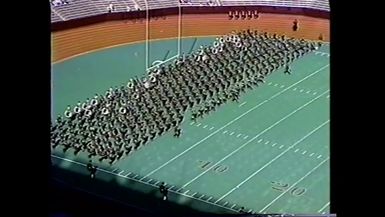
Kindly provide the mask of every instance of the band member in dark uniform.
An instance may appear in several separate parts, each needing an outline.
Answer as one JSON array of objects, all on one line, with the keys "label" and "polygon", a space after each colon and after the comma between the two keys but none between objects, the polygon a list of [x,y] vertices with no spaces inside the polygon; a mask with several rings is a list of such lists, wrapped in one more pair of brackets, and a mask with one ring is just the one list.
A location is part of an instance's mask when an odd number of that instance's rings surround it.
[{"label": "band member in dark uniform", "polygon": [[299,26],[298,25],[298,21],[296,18],[293,22],[293,28],[292,26],[293,30],[293,31],[297,31]]},{"label": "band member in dark uniform", "polygon": [[284,74],[289,74],[290,76],[291,73],[291,69],[289,65],[287,64],[286,63],[285,68]]}]

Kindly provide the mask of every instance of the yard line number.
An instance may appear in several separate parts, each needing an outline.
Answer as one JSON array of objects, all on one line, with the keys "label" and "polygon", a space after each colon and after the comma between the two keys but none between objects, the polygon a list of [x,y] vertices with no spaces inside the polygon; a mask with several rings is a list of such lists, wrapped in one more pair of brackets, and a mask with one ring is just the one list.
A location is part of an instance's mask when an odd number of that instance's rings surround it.
[{"label": "yard line number", "polygon": [[[272,186],[271,188],[278,191],[283,192],[289,188],[290,188],[290,185],[288,183],[284,183],[279,181],[271,181]],[[294,196],[300,196],[302,195],[306,192],[306,188],[300,187],[295,187],[290,190],[290,194]]]},{"label": "yard line number", "polygon": [[[229,168],[228,166],[219,164],[217,165],[211,169],[214,172],[220,174],[226,172]],[[204,170],[206,170],[206,169],[211,167],[214,163],[209,161],[203,160],[198,160],[198,167]]]}]

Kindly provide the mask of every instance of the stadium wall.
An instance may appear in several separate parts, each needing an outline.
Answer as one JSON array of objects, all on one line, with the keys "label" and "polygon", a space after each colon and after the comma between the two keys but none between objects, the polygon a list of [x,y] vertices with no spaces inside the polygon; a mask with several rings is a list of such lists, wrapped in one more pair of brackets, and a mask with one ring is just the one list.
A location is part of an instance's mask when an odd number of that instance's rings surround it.
[{"label": "stadium wall", "polygon": [[[249,28],[281,34],[293,37],[317,40],[322,33],[324,41],[329,41],[330,36],[329,31],[329,12],[311,9],[297,8],[273,7],[260,7],[240,6],[238,7],[194,7],[182,8],[182,28],[181,33],[182,37],[192,37],[213,36],[226,34],[234,30],[240,30]],[[146,14],[144,10],[139,12],[119,13],[113,13],[73,20],[54,23],[51,24],[52,38],[52,62],[58,62],[89,52],[130,43],[144,42],[146,38],[146,24],[145,20]],[[174,38],[178,35],[178,8],[169,8],[165,9],[156,9],[150,11],[149,36],[150,40]],[[228,15],[229,10],[236,11],[258,10],[261,14],[259,19],[241,20],[229,20]],[[295,18],[299,21],[299,30],[295,32],[292,29],[292,24]]]}]

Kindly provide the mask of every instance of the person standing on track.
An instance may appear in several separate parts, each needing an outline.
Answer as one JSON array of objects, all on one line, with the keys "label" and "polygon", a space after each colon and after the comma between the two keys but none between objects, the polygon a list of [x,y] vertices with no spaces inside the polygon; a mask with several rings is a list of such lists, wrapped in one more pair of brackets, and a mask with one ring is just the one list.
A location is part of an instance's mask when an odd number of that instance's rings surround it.
[{"label": "person standing on track", "polygon": [[167,200],[168,196],[167,198],[168,191],[166,187],[165,188],[165,184],[163,181],[159,187],[159,189],[163,196],[163,198],[162,198],[164,201]]},{"label": "person standing on track", "polygon": [[239,211],[239,213],[244,214],[248,213],[246,212],[244,207],[241,207]]},{"label": "person standing on track", "polygon": [[91,174],[90,175],[91,179],[94,179],[95,178],[95,174],[97,170],[97,166],[92,166],[90,172]]},{"label": "person standing on track", "polygon": [[87,169],[90,173],[91,180],[92,179],[96,178],[95,177],[95,174],[97,170],[97,167],[93,165],[92,166],[92,162],[91,159],[87,165]]},{"label": "person standing on track", "polygon": [[293,26],[292,27],[293,31],[297,31],[299,26],[298,25],[298,21],[296,18],[293,22]]}]

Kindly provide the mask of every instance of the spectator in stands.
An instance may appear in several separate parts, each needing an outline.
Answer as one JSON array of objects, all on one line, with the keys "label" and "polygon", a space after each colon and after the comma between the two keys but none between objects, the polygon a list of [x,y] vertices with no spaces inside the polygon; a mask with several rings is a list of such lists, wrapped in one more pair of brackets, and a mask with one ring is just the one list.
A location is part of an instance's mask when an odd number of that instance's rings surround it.
[{"label": "spectator in stands", "polygon": [[56,6],[66,5],[69,4],[68,0],[52,0],[51,3],[51,5]]},{"label": "spectator in stands", "polygon": [[208,0],[207,4],[209,5],[207,6],[215,6],[215,4],[212,0]]},{"label": "spectator in stands", "polygon": [[126,7],[126,13],[123,14],[123,18],[126,19],[130,18],[129,17],[129,13],[127,13],[131,11],[131,9],[128,4]]},{"label": "spectator in stands", "polygon": [[140,11],[141,10],[138,4],[135,3],[134,7],[136,11]]},{"label": "spectator in stands", "polygon": [[110,13],[114,11],[114,6],[112,2],[109,2],[109,6],[108,4],[107,9],[108,13]]},{"label": "spectator in stands", "polygon": [[62,4],[60,0],[52,0],[51,3],[53,6],[60,6]]}]

